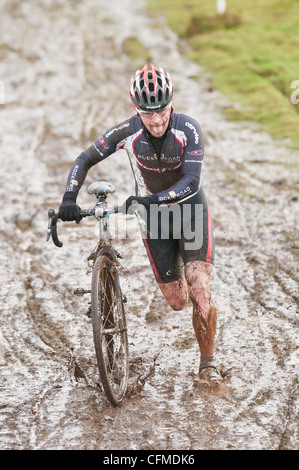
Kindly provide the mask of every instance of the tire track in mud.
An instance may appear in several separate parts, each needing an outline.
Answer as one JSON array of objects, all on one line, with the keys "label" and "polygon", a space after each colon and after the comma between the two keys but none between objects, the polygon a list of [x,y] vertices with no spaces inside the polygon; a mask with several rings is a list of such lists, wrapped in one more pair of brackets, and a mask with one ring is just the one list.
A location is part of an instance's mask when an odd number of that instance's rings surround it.
[{"label": "tire track in mud", "polygon": [[[295,161],[298,156],[246,124],[227,123],[220,114],[226,104],[221,96],[211,91],[208,76],[181,56],[177,39],[164,25],[154,30],[150,19],[146,18],[142,2],[137,6],[130,0],[109,3],[87,0],[73,8],[60,0],[25,4],[8,0],[3,2],[0,24],[2,33],[0,77],[6,76],[7,103],[0,108],[3,136],[0,147],[2,170],[6,178],[0,188],[3,216],[0,229],[1,291],[1,330],[5,349],[0,368],[0,449],[294,449],[298,447],[298,276],[298,180]],[[93,350],[90,321],[85,315],[89,299],[73,297],[73,288],[89,286],[90,276],[85,276],[86,258],[95,243],[93,224],[64,224],[59,226],[64,246],[61,250],[45,242],[48,207],[58,207],[69,168],[74,158],[104,130],[128,116],[132,111],[127,95],[128,76],[141,65],[122,52],[124,41],[130,36],[143,43],[154,64],[162,63],[170,72],[177,89],[175,109],[194,115],[202,125],[206,146],[203,182],[215,223],[217,247],[212,290],[218,313],[216,356],[220,367],[231,369],[231,376],[220,388],[209,390],[197,381],[198,351],[192,328],[191,305],[182,312],[171,312],[155,284],[134,220],[127,220],[128,239],[116,240],[123,255],[123,288],[127,296],[131,364],[130,395],[121,409],[111,409],[100,389]],[[91,171],[84,186],[96,179],[108,179],[118,186],[119,203],[134,190],[128,162],[121,152]],[[79,205],[88,206],[90,202],[83,187]]]}]

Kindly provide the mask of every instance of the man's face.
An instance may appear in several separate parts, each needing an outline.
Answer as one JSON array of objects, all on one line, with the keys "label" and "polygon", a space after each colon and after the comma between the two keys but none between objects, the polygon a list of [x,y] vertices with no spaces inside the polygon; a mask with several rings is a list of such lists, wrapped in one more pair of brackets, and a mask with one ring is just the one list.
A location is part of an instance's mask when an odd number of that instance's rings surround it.
[{"label": "man's face", "polygon": [[171,111],[171,106],[162,109],[156,112],[150,112],[150,113],[138,110],[138,114],[139,114],[142,121],[147,130],[155,137],[162,137],[167,129],[169,123]]}]

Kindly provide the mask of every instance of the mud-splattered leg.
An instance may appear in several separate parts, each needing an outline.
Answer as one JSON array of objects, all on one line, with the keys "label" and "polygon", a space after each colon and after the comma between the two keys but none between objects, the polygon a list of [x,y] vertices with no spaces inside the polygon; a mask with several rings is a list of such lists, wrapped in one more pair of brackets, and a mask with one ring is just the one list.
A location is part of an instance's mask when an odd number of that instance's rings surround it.
[{"label": "mud-splattered leg", "polygon": [[213,357],[214,341],[216,329],[217,315],[215,307],[211,298],[210,287],[210,278],[213,266],[212,264],[200,261],[186,263],[185,274],[188,287],[189,295],[193,303],[193,326],[200,350],[199,378],[210,384],[219,384],[222,379],[222,375],[215,366]]},{"label": "mud-splattered leg", "polygon": [[210,287],[210,278],[213,267],[212,264],[200,261],[188,262],[185,269],[185,274],[190,298],[193,304],[193,325],[195,333],[199,346],[201,354],[205,356],[213,356],[214,340],[216,328],[217,314],[214,304],[211,298]]},{"label": "mud-splattered leg", "polygon": [[159,283],[159,286],[167,302],[172,309],[176,311],[181,310],[186,306],[189,298],[188,293],[188,288],[185,276],[182,276],[179,280],[168,283]]},{"label": "mud-splattered leg", "polygon": [[193,325],[195,333],[200,349],[201,355],[211,356],[213,352],[217,316],[215,307],[211,298],[210,287],[210,278],[213,266],[212,264],[200,261],[186,263],[185,271],[185,275],[179,280],[163,284],[159,282],[159,286],[164,296],[170,307],[174,310],[182,310],[187,304],[189,296],[193,304]]},{"label": "mud-splattered leg", "polygon": [[210,384],[219,384],[222,379],[221,372],[215,367],[213,354],[217,317],[216,309],[211,297],[210,288],[210,278],[213,267],[212,264],[200,261],[188,262],[185,267],[185,275],[180,280],[164,284],[159,284],[161,290],[168,304],[175,310],[181,310],[186,306],[189,296],[193,304],[193,325],[196,337],[199,345],[200,351],[199,378]]}]

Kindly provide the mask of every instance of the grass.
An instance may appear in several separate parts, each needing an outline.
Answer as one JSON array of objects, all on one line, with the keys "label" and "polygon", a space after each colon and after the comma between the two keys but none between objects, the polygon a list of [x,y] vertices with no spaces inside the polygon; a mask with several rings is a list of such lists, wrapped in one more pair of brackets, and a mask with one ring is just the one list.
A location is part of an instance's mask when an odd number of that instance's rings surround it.
[{"label": "grass", "polygon": [[240,105],[229,107],[224,111],[228,119],[253,121],[261,125],[262,129],[279,138],[286,139],[293,148],[299,149],[299,104],[292,104],[291,95],[299,100],[299,81],[293,89],[290,84],[299,79],[299,1],[292,0],[227,0],[227,9],[224,15],[217,14],[216,0],[148,0],[148,8],[153,15],[166,17],[169,25],[182,39],[186,40],[191,47],[190,57],[211,73],[212,86],[222,92],[231,102]]},{"label": "grass", "polygon": [[132,60],[138,60],[142,59],[147,61],[148,62],[150,61],[150,57],[149,53],[142,43],[135,37],[133,36],[129,37],[124,40],[122,45],[124,53],[131,57]]}]

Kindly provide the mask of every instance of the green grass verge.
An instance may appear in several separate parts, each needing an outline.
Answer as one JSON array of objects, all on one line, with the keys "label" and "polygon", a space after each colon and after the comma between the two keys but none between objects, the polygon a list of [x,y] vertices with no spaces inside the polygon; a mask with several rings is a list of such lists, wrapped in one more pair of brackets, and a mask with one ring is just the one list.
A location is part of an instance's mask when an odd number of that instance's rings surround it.
[{"label": "green grass verge", "polygon": [[219,90],[232,102],[241,105],[227,108],[225,112],[228,119],[253,121],[260,124],[265,131],[278,138],[289,139],[292,147],[299,149],[299,104],[292,104],[291,98],[299,100],[299,81],[292,90],[291,85],[295,80],[299,80],[299,2],[295,0],[236,0],[227,0],[227,9],[224,15],[217,15],[216,0],[148,0],[148,9],[154,16],[165,16],[171,28],[191,46],[190,58],[203,66],[211,75],[212,85]]}]

